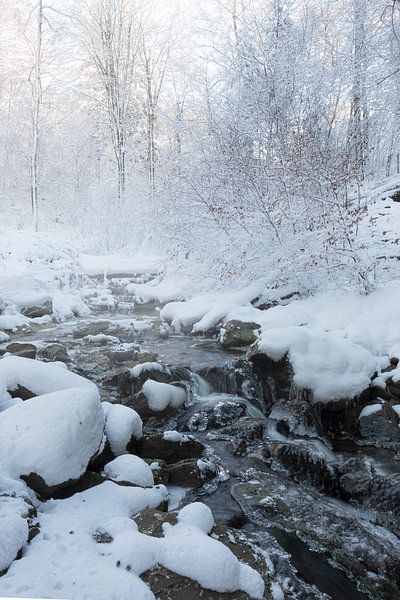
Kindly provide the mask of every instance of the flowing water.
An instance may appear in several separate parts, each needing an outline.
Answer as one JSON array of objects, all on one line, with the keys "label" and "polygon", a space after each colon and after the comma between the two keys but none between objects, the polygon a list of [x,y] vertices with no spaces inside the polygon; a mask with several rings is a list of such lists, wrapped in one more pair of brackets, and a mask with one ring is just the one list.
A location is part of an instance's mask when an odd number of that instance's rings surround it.
[{"label": "flowing water", "polygon": [[[277,460],[272,460],[265,451],[269,444],[289,443],[302,447],[313,448],[329,465],[339,458],[356,456],[364,452],[382,472],[400,473],[399,462],[390,452],[371,448],[362,449],[350,440],[332,444],[322,439],[303,437],[290,438],[278,428],[278,421],[265,416],[261,404],[239,395],[219,390],[197,372],[207,368],[226,369],[226,381],[217,387],[235,387],[227,364],[243,356],[243,351],[225,352],[218,347],[216,340],[183,334],[164,337],[159,336],[159,313],[154,307],[137,307],[130,313],[105,313],[90,317],[89,322],[104,319],[115,324],[131,317],[143,325],[143,329],[132,336],[132,343],[137,343],[142,351],[156,353],[163,364],[188,367],[192,372],[192,396],[185,415],[185,424],[193,416],[228,403],[241,406],[245,418],[262,424],[266,432],[261,438],[245,439],[246,450],[242,452],[235,452],[236,433],[227,433],[225,428],[191,432],[206,445],[208,453],[218,461],[221,475],[198,490],[173,489],[174,507],[197,498],[212,507],[216,520],[240,529],[272,558],[275,569],[274,577],[287,583],[287,598],[349,600],[397,598],[389,589],[388,595],[368,595],[360,590],[363,580],[352,580],[348,575],[342,551],[335,551],[336,535],[335,510],[341,521],[348,519],[348,536],[358,536],[357,524],[374,529],[365,516],[349,505],[351,516],[339,506],[335,507],[332,500],[306,482],[299,484]],[[83,321],[79,319],[53,326],[43,327],[30,333],[20,333],[13,336],[13,341],[27,341],[41,345],[54,341],[64,344],[72,359],[71,368],[89,376],[98,383],[119,369],[105,360],[108,347],[89,343],[73,336],[73,332]],[[373,532],[388,544],[396,542],[386,530],[381,531]],[[341,538],[337,546],[346,545]],[[103,391],[103,398],[107,398],[108,391]],[[314,512],[310,506],[313,502],[316,508]],[[259,506],[265,506],[267,510],[261,511]],[[270,510],[268,502],[276,508]]]}]

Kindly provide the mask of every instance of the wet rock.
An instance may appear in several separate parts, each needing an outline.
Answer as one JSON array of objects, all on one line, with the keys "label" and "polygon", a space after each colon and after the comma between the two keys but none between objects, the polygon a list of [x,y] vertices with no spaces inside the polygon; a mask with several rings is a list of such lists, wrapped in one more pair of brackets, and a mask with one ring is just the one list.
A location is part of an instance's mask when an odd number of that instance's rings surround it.
[{"label": "wet rock", "polygon": [[34,359],[36,358],[37,348],[35,345],[29,343],[19,342],[14,342],[7,345],[4,349],[0,350],[1,355],[7,352],[17,356]]},{"label": "wet rock", "polygon": [[26,307],[22,308],[20,311],[23,315],[29,318],[33,318],[42,317],[46,315],[51,315],[53,312],[53,304],[51,300],[48,300],[41,305]]},{"label": "wet rock", "polygon": [[[120,371],[102,382],[102,386],[106,388],[116,388],[121,397],[132,397],[139,393],[147,379],[151,379],[160,383],[176,383],[180,381],[191,382],[192,375],[189,369],[185,367],[171,367],[163,366],[162,370],[156,368],[152,369],[144,370],[136,377],[131,374],[131,369],[125,369]],[[140,361],[144,363],[149,361]]]},{"label": "wet rock", "polygon": [[39,353],[40,359],[46,362],[53,362],[58,361],[67,363],[71,361],[70,360],[68,353],[64,345],[59,343],[51,343],[42,348]]},{"label": "wet rock", "polygon": [[[207,461],[199,461],[196,459],[185,459],[168,466],[169,477],[168,478],[169,484],[184,487],[199,488],[208,480],[212,479],[216,474],[216,467]],[[199,462],[201,467],[199,469]]]},{"label": "wet rock", "polygon": [[240,396],[252,402],[252,403],[263,411],[263,404],[259,404],[263,394],[263,388],[254,371],[252,363],[243,359],[235,361],[229,362],[222,367],[216,366],[212,366],[204,368],[198,370],[197,374],[205,380],[212,388],[214,392]]},{"label": "wet rock", "polygon": [[219,432],[224,435],[241,439],[244,439],[248,442],[250,442],[263,439],[266,427],[266,423],[264,420],[247,417],[242,417],[233,424],[220,429]]},{"label": "wet rock", "polygon": [[396,447],[400,448],[400,436],[399,417],[388,402],[382,404],[381,409],[376,412],[359,417],[359,424],[361,436],[366,439],[369,443],[379,447]]},{"label": "wet rock", "polygon": [[[355,579],[363,592],[368,592],[372,598],[391,600],[400,597],[398,588],[400,581],[400,552],[397,540],[389,535],[384,535],[368,522],[361,520],[355,512],[329,499],[308,487],[290,481],[280,471],[253,472],[251,481],[233,484],[231,493],[251,522],[258,527],[267,528],[273,526],[279,532],[283,532],[285,550],[292,548],[293,544],[286,534],[295,531],[305,550],[297,549],[294,557],[299,565],[298,569],[308,569],[308,561],[316,561],[318,572],[325,568],[334,582],[336,575],[331,565],[338,565],[341,571],[336,569],[338,576],[342,570],[351,578],[346,582],[347,591],[343,592],[342,597],[352,597],[356,592],[356,586],[349,581]],[[328,578],[322,578],[322,592]],[[287,507],[282,510],[282,502]],[[281,508],[277,509],[279,503]]]},{"label": "wet rock", "polygon": [[204,450],[203,444],[191,436],[182,436],[185,441],[173,441],[164,437],[165,434],[156,434],[141,438],[137,443],[137,454],[144,459],[149,458],[155,460],[160,458],[169,464],[178,462],[184,459],[196,459],[200,458]]},{"label": "wet rock", "polygon": [[251,322],[244,322],[237,320],[232,320],[227,322],[221,332],[219,340],[221,346],[224,348],[248,346],[257,340],[257,332],[260,327],[257,323]]},{"label": "wet rock", "polygon": [[116,365],[121,364],[128,362],[133,366],[138,363],[151,362],[157,362],[157,355],[153,353],[143,352],[139,352],[139,346],[132,344],[133,348],[121,349],[115,349],[107,351],[107,355],[109,358],[112,364]]},{"label": "wet rock", "polygon": [[334,494],[337,487],[337,477],[335,469],[327,463],[326,459],[323,453],[310,443],[301,442],[303,443],[283,443],[272,446],[271,451],[271,456],[279,461],[291,474],[296,481],[307,481],[313,485],[318,489],[322,490],[326,493]]},{"label": "wet rock", "polygon": [[[157,598],[164,600],[248,600],[249,596],[245,592],[223,593],[223,594],[202,588],[197,582],[172,572],[164,567],[158,566],[140,576],[148,584]],[[240,561],[248,564],[260,573],[264,579],[266,584],[265,600],[271,600],[272,597],[269,592],[268,578],[266,574],[266,565],[261,555],[256,556],[250,542],[242,532],[222,525],[218,524],[213,528],[211,535],[227,546]],[[156,537],[162,537],[162,524],[167,523],[175,525],[177,521],[176,514],[172,512],[168,513],[147,509],[139,514],[135,519],[140,532]]]},{"label": "wet rock", "polygon": [[166,485],[169,481],[169,471],[167,463],[161,459],[152,460],[154,459],[144,459],[149,465],[153,473],[154,481],[155,485],[162,484]]},{"label": "wet rock", "polygon": [[89,464],[89,469],[92,471],[98,472],[102,471],[105,465],[113,460],[115,457],[111,449],[109,441],[105,438],[104,444],[100,450],[91,460]]},{"label": "wet rock", "polygon": [[106,479],[94,472],[88,471],[82,475],[82,477],[76,480],[69,480],[57,485],[51,486],[47,484],[41,476],[35,473],[31,473],[28,475],[21,475],[21,479],[25,481],[28,486],[36,493],[41,500],[46,500],[51,498],[58,499],[68,498],[76,493],[84,491],[101,483]]},{"label": "wet rock", "polygon": [[[205,431],[208,429],[216,429],[224,427],[233,423],[246,413],[244,406],[238,402],[231,400],[222,400],[215,405],[206,409],[202,409],[196,413],[196,407],[192,407],[184,416],[180,421],[179,426],[181,430],[198,431]],[[197,408],[201,408],[201,405]]]}]

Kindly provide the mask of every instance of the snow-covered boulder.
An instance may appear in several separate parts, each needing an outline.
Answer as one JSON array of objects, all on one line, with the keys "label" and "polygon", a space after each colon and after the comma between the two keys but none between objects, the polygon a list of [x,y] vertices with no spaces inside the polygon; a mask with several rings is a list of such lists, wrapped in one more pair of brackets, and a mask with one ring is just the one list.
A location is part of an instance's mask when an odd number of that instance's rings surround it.
[{"label": "snow-covered boulder", "polygon": [[66,390],[35,397],[8,409],[0,414],[0,470],[13,479],[20,477],[26,481],[30,487],[43,496],[47,496],[58,489],[78,479],[85,471],[91,458],[97,451],[102,440],[104,424],[104,415],[97,391],[86,387]]},{"label": "snow-covered boulder", "polygon": [[271,329],[267,329],[262,332],[259,339],[250,350],[249,356],[253,361],[257,361],[257,356],[264,355],[276,364],[281,363],[286,359],[293,370],[293,381],[298,389],[311,389],[314,401],[327,402],[334,400],[353,398],[369,387],[371,379],[378,367],[376,358],[365,348],[342,337],[333,332],[326,332],[316,328],[304,326],[300,327],[294,326]]},{"label": "snow-covered boulder", "polygon": [[19,552],[28,539],[29,533],[29,527],[27,519],[27,504],[22,498],[18,498],[7,496],[0,496],[0,575],[8,568],[11,563],[17,556]]},{"label": "snow-covered boulder", "polygon": [[359,422],[360,432],[363,437],[375,446],[384,447],[400,447],[400,437],[399,416],[392,406],[387,402],[382,402],[365,406],[362,410],[359,416]]},{"label": "snow-covered boulder", "polygon": [[152,470],[146,462],[137,456],[128,454],[119,456],[105,466],[103,472],[111,480],[118,482],[128,482],[134,485],[146,487],[154,485],[154,479]]},{"label": "snow-covered boulder", "polygon": [[186,391],[181,387],[165,383],[162,383],[149,379],[143,384],[142,391],[147,399],[148,405],[151,410],[159,413],[169,407],[176,409],[180,407],[185,403],[186,397]]},{"label": "snow-covered boulder", "polygon": [[115,457],[129,452],[134,448],[135,444],[142,436],[142,420],[136,411],[129,407],[118,404],[112,404],[108,402],[103,402],[102,405],[105,415],[105,434],[110,446],[111,451]]},{"label": "snow-covered boulder", "polygon": [[4,390],[17,392],[19,388],[24,388],[29,391],[31,396],[37,396],[71,388],[85,388],[97,393],[97,388],[95,384],[83,377],[71,372],[64,368],[58,365],[16,356],[6,356],[0,360],[0,411],[2,406],[2,402],[9,400],[9,395]]},{"label": "snow-covered boulder", "polygon": [[245,322],[233,319],[227,322],[221,330],[219,341],[220,345],[224,348],[248,346],[257,340],[257,331],[259,328],[259,324],[252,322]]}]

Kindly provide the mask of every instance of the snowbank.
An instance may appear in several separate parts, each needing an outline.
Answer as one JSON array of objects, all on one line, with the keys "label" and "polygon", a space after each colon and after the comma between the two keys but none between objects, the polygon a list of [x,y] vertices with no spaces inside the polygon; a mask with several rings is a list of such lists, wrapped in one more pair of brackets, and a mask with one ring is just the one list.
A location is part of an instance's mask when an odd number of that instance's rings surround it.
[{"label": "snowbank", "polygon": [[143,385],[142,390],[148,401],[148,405],[150,409],[157,412],[165,409],[169,406],[175,408],[177,408],[183,405],[186,399],[186,391],[180,387],[165,383],[161,383],[148,379]]},{"label": "snowbank", "polygon": [[103,436],[104,418],[97,390],[85,388],[75,388],[36,397],[12,407],[0,413],[0,468],[8,477],[15,478],[33,473],[40,476],[48,486],[58,485],[68,481],[77,479],[84,473],[91,458],[97,452]]},{"label": "snowbank", "polygon": [[225,292],[218,294],[211,294],[196,296],[186,302],[173,302],[169,303],[161,310],[160,315],[163,320],[170,321],[174,330],[179,332],[182,327],[193,326],[192,330],[194,333],[207,331],[221,322],[229,311],[234,307],[245,305],[250,306],[250,302],[258,297],[264,288],[264,284],[260,281],[239,290]]}]

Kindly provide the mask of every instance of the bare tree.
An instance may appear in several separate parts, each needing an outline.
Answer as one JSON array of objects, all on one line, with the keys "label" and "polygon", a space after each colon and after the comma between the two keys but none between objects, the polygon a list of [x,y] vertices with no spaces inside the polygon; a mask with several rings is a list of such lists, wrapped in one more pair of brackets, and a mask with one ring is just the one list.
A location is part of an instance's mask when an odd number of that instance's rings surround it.
[{"label": "bare tree", "polygon": [[118,172],[118,199],[124,196],[126,182],[126,158],[127,140],[132,117],[132,94],[135,81],[135,70],[138,54],[142,28],[141,6],[133,1],[123,0],[99,0],[95,3],[86,3],[81,32],[81,39],[87,50],[90,59],[97,73],[102,93],[98,99],[99,103],[104,103]]},{"label": "bare tree", "polygon": [[172,44],[171,32],[169,30],[166,40],[151,48],[146,41],[146,36],[143,37],[140,53],[143,72],[144,87],[146,96],[144,112],[146,120],[147,158],[147,167],[150,186],[154,192],[155,184],[156,150],[155,137],[155,128],[157,117],[157,109],[167,67],[171,52]]},{"label": "bare tree", "polygon": [[32,117],[32,140],[30,162],[30,170],[31,182],[30,187],[31,195],[32,217],[32,223],[36,232],[38,229],[38,172],[40,145],[40,117],[43,100],[42,87],[42,53],[43,31],[43,1],[39,0],[37,7],[36,36],[34,63],[30,78],[32,93],[33,104]]}]

